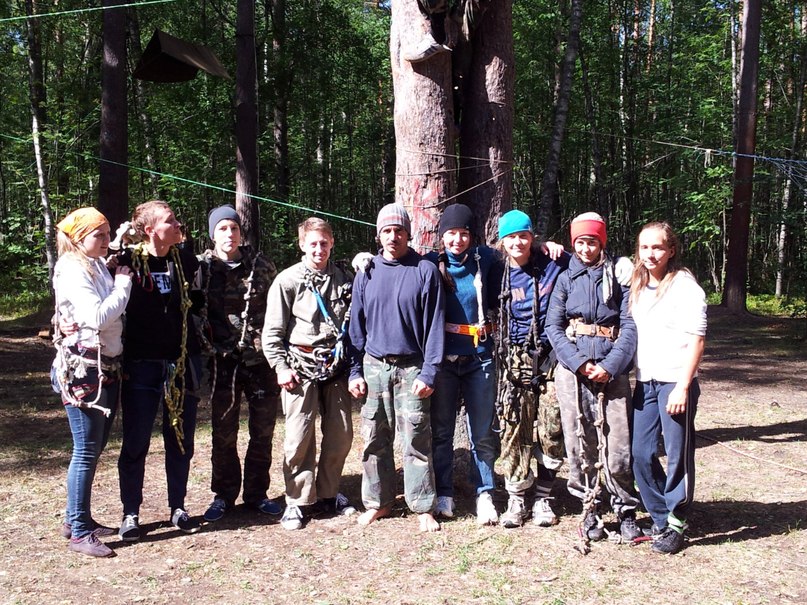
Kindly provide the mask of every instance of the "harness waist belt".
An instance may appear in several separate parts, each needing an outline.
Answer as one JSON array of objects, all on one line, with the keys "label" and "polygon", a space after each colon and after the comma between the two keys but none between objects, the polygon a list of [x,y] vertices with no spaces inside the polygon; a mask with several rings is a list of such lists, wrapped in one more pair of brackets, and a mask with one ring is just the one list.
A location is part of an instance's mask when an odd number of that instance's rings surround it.
[{"label": "harness waist belt", "polygon": [[570,325],[573,329],[573,334],[576,336],[593,336],[607,338],[611,340],[616,340],[619,333],[619,326],[604,326],[596,324],[587,324],[578,319],[570,319]]},{"label": "harness waist belt", "polygon": [[403,365],[409,362],[412,362],[420,359],[420,355],[416,354],[401,354],[397,355],[386,355],[378,357],[371,355],[374,358],[380,361],[390,364],[399,365]]},{"label": "harness waist belt", "polygon": [[[67,347],[68,351],[72,354],[87,360],[90,361],[98,361],[98,349],[95,348],[73,345]],[[105,365],[113,366],[121,361],[122,357],[121,355],[113,357],[108,356],[101,353],[101,363]]]},{"label": "harness waist belt", "polygon": [[303,345],[292,344],[291,346],[299,350],[304,353],[310,354],[314,352],[315,348],[311,346]]},{"label": "harness waist belt", "polygon": [[481,326],[477,325],[461,324],[457,324],[446,322],[445,325],[445,332],[456,334],[473,336],[474,342],[474,346],[476,347],[480,341],[483,342],[487,339],[487,336],[493,333],[496,328],[496,324],[492,323],[487,323]]}]

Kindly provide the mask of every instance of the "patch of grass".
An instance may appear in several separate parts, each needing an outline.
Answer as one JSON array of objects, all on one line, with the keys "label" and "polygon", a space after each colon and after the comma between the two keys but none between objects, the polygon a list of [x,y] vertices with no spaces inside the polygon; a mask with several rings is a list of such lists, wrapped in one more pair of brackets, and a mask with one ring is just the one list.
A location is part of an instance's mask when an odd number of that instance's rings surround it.
[{"label": "patch of grass", "polygon": [[[746,299],[746,304],[748,311],[756,315],[768,317],[803,317],[807,315],[807,298],[796,296],[778,298],[772,294],[749,294]],[[722,294],[713,292],[707,295],[707,303],[710,305],[720,305],[722,301]]]},{"label": "patch of grass", "polygon": [[52,300],[49,290],[41,290],[31,291],[25,290],[20,292],[10,291],[6,290],[0,297],[0,321],[7,322],[23,322],[28,318],[39,315],[44,309],[52,307]]}]

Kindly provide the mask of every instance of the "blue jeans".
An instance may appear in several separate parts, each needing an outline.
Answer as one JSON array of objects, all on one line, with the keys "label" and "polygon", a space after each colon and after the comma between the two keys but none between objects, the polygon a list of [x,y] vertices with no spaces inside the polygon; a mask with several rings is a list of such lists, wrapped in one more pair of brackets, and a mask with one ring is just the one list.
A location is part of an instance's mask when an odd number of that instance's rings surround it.
[{"label": "blue jeans", "polygon": [[142,502],[146,459],[149,449],[152,430],[160,404],[163,403],[162,433],[165,451],[165,467],[168,491],[168,504],[171,510],[184,507],[191,461],[194,450],[194,436],[199,398],[197,394],[200,377],[200,356],[190,356],[186,366],[184,407],[182,413],[183,444],[184,452],[180,449],[176,433],[171,424],[168,410],[163,401],[164,388],[170,372],[170,363],[165,360],[134,360],[124,362],[123,370],[124,376],[121,402],[123,431],[121,451],[118,463],[121,499],[124,514],[138,514]]},{"label": "blue jeans", "polygon": [[[73,438],[73,450],[67,476],[67,499],[66,522],[72,527],[72,538],[82,538],[96,528],[91,513],[91,491],[98,460],[107,442],[117,407],[119,383],[115,381],[102,387],[102,392],[98,404],[113,411],[108,418],[98,409],[79,408],[69,404],[64,405]],[[91,368],[92,381],[97,381],[97,372]]]},{"label": "blue jeans", "polygon": [[492,356],[473,355],[452,361],[444,359],[435,381],[431,410],[433,453],[437,496],[453,497],[454,438],[457,412],[460,396],[464,399],[471,452],[474,464],[469,467],[470,480],[476,490],[477,495],[494,489],[494,465],[499,453],[499,438],[497,432],[497,418],[495,409],[496,377]]},{"label": "blue jeans", "polygon": [[[672,416],[666,412],[667,400],[676,383],[652,381],[636,383],[633,401],[633,433],[632,446],[634,474],[642,502],[658,528],[667,527],[668,514],[673,514],[678,520],[685,521],[694,496],[695,473],[695,431],[694,422],[700,390],[698,382],[695,378],[689,386],[687,406],[684,413]],[[657,446],[662,433],[667,457],[666,473],[657,455]]]}]

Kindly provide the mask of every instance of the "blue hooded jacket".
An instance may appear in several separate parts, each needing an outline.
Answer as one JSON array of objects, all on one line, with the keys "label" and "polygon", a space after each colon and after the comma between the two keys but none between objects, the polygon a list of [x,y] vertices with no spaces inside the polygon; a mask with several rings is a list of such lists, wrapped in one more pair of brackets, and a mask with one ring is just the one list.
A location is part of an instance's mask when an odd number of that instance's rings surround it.
[{"label": "blue hooded jacket", "polygon": [[[628,309],[629,289],[621,285],[613,278],[610,300],[604,300],[602,286],[604,271],[604,262],[592,267],[585,265],[575,254],[570,261],[568,270],[559,276],[549,303],[545,328],[559,361],[570,371],[575,372],[588,361],[598,364],[613,377],[626,373],[631,369],[637,341],[636,327]],[[595,324],[607,327],[619,327],[618,337],[615,341],[599,336],[577,336],[574,342],[566,334],[566,328],[574,317],[587,324]],[[606,257],[606,262],[611,262],[610,257]]]}]

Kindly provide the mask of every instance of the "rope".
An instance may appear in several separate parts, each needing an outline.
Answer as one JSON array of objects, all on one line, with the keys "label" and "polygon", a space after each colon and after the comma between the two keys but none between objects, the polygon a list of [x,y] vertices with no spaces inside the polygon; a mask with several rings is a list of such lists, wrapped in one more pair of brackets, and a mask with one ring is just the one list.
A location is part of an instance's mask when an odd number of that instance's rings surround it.
[{"label": "rope", "polygon": [[0,19],[0,23],[9,22],[39,18],[83,13],[122,8],[126,8],[156,4],[167,3],[177,1],[175,0],[144,0],[144,1],[128,4],[122,4],[118,5],[69,10],[13,17],[4,18]]},{"label": "rope", "polygon": [[777,466],[781,468],[802,474],[807,475],[807,469],[796,468],[754,455],[733,447],[714,438],[698,433],[696,433],[696,437],[701,438],[719,445],[733,452],[751,459],[773,465]]},{"label": "rope", "polygon": [[[175,271],[179,288],[180,300],[180,311],[182,315],[182,331],[180,355],[175,363],[171,364],[171,370],[164,386],[164,399],[170,423],[176,435],[180,451],[184,456],[185,452],[183,443],[184,437],[184,429],[182,425],[182,414],[184,410],[185,378],[187,351],[188,321],[188,312],[191,306],[189,295],[189,285],[185,278],[177,246],[171,246],[170,252],[172,260],[175,266]],[[142,247],[139,255],[147,259],[148,252]],[[143,263],[144,272],[148,272],[148,265],[147,261]],[[135,264],[135,256],[133,252],[133,269]]]},{"label": "rope", "polygon": [[[601,417],[594,421],[597,428],[598,448],[598,461],[593,464],[597,472],[594,478],[595,484],[592,488],[588,472],[591,466],[585,454],[585,449],[583,421],[584,416],[580,382],[575,372],[575,383],[576,405],[577,409],[575,434],[578,439],[578,446],[581,458],[581,470],[584,480],[584,490],[583,505],[580,522],[578,526],[578,541],[575,547],[578,551],[585,555],[590,552],[590,541],[585,522],[590,513],[597,517],[598,527],[603,527],[602,521],[596,514],[597,499],[601,491],[601,487],[599,479],[599,473],[602,467],[600,435],[602,431]],[[600,408],[600,399],[604,399],[604,389],[598,388],[597,399]]]},{"label": "rope", "polygon": [[165,404],[169,413],[169,418],[176,435],[180,451],[184,456],[185,452],[183,443],[184,437],[184,429],[182,425],[182,414],[184,410],[185,376],[185,366],[187,354],[188,311],[192,305],[188,294],[189,286],[184,276],[178,249],[172,245],[171,254],[175,264],[175,269],[179,284],[180,294],[180,310],[182,314],[182,326],[181,349],[179,357],[173,367],[165,387]]}]

